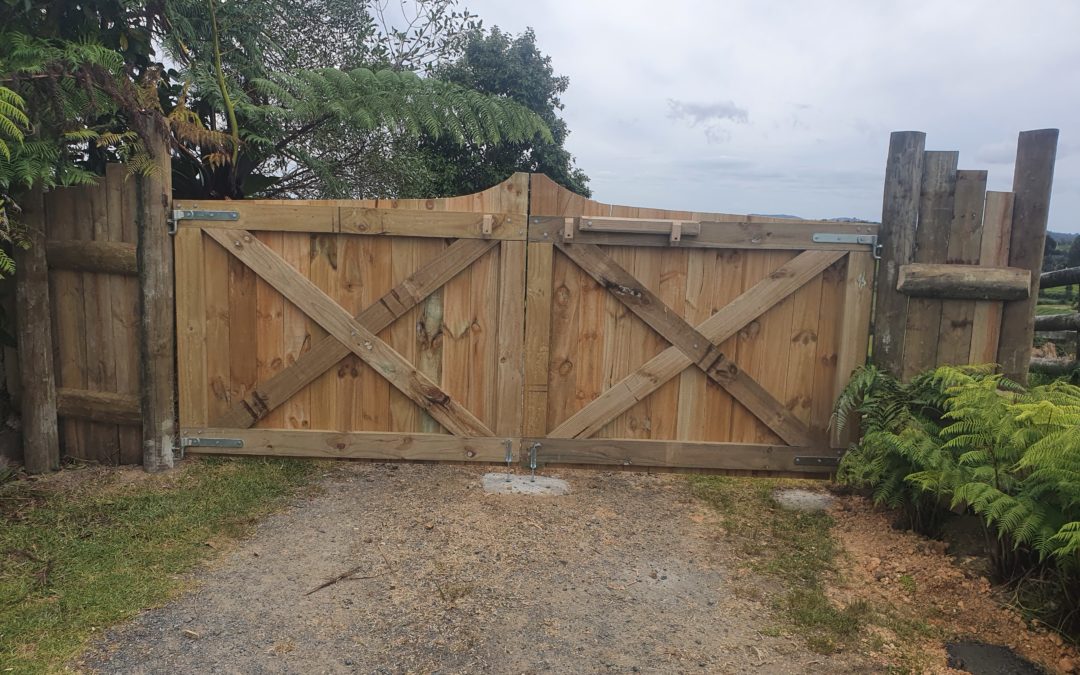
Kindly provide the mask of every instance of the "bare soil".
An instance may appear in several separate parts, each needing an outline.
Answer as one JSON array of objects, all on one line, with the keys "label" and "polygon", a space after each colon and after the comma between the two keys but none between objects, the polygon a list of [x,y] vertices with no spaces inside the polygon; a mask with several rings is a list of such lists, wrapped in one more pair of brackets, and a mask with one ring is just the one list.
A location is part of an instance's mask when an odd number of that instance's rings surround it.
[{"label": "bare soil", "polygon": [[838,673],[871,671],[871,662],[853,653],[824,657],[807,650],[798,638],[761,633],[775,624],[769,595],[745,590],[769,585],[738,568],[714,512],[691,497],[682,476],[566,471],[552,473],[568,480],[574,493],[560,497],[483,494],[480,468],[424,465],[342,465],[325,480],[324,490],[265,520],[253,535],[192,577],[192,590],[164,607],[148,610],[131,622],[108,632],[74,667],[99,672],[304,673],[497,672],[699,672]]},{"label": "bare soil", "polygon": [[952,552],[945,542],[928,539],[912,532],[892,529],[890,514],[874,507],[867,499],[848,495],[831,511],[836,523],[832,533],[846,552],[840,562],[839,580],[830,590],[830,596],[842,604],[857,599],[892,608],[901,616],[925,622],[936,628],[936,636],[920,645],[906,645],[894,635],[882,634],[878,652],[869,652],[867,656],[887,662],[896,660],[902,651],[920,650],[927,655],[928,672],[959,672],[947,669],[944,642],[968,639],[1006,646],[1052,673],[1071,673],[1080,662],[1076,647],[1042,625],[1031,626],[1010,603],[1002,589],[993,587],[985,575],[987,565],[980,559]]}]

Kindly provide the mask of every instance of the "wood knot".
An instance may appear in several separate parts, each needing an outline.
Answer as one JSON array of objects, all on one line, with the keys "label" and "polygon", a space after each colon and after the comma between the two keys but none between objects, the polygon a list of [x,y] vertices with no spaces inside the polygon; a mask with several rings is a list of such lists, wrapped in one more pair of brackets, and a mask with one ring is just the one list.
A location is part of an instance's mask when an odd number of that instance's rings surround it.
[{"label": "wood knot", "polygon": [[566,359],[558,367],[557,371],[560,375],[565,377],[572,371],[574,366],[571,360]]},{"label": "wood knot", "polygon": [[428,401],[436,405],[442,406],[449,402],[450,396],[441,390],[436,386],[419,383],[421,395]]},{"label": "wood knot", "polygon": [[559,306],[564,306],[568,304],[571,295],[570,291],[564,283],[555,290],[554,299]]}]

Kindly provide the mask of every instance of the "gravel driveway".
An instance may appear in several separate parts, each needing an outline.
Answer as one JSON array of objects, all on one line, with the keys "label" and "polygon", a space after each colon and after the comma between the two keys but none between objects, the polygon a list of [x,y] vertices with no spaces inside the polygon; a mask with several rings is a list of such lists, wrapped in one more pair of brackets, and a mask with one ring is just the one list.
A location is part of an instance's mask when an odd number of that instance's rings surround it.
[{"label": "gravel driveway", "polygon": [[[108,673],[171,673],[636,672],[854,672],[848,662],[813,654],[791,638],[764,636],[760,631],[771,625],[767,598],[747,590],[762,582],[737,571],[716,516],[692,498],[680,476],[564,471],[553,473],[569,480],[573,493],[560,498],[485,494],[479,486],[484,469],[462,466],[343,464],[325,478],[322,491],[265,520],[251,537],[194,575],[192,590],[164,607],[149,610],[105,635],[74,667]],[[343,579],[311,592],[327,581]]]}]

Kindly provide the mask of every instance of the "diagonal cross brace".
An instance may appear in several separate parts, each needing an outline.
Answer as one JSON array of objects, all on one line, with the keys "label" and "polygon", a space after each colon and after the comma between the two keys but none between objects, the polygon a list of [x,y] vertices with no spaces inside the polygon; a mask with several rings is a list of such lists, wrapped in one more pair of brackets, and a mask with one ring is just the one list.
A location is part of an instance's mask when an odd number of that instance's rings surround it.
[{"label": "diagonal cross brace", "polygon": [[[495,240],[462,239],[455,242],[436,258],[419,269],[357,315],[355,319],[373,333],[378,333],[440,288],[497,244]],[[333,336],[325,336],[297,358],[295,362],[254,387],[245,398],[234,404],[213,426],[224,428],[249,428],[317,378],[352,351]]]},{"label": "diagonal cross brace", "polygon": [[481,421],[361,323],[329,296],[262,242],[245,230],[230,230],[206,228],[205,232],[315,321],[342,344],[368,364],[454,434],[460,436],[494,436],[493,432]]},{"label": "diagonal cross brace", "polygon": [[[827,268],[846,255],[846,251],[813,250],[804,252],[776,270],[697,326],[696,330],[713,344],[720,344]],[[696,361],[673,344],[614,385],[547,434],[551,438],[588,438],[612,420],[646,397]],[[774,424],[785,416],[776,406],[785,409],[758,384],[724,358],[714,363],[712,378],[736,397],[741,395],[761,412],[739,400],[776,431]],[[733,386],[741,393],[734,394]]]}]

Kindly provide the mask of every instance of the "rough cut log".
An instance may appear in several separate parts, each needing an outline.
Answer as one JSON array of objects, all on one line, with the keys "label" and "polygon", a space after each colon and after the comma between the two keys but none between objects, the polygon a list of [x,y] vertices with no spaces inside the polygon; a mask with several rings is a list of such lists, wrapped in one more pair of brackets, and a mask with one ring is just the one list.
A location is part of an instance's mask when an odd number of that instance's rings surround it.
[{"label": "rough cut log", "polygon": [[1045,341],[1058,342],[1063,342],[1076,341],[1078,334],[1076,331],[1066,331],[1068,330],[1057,331],[1041,330],[1036,327],[1036,337]]},{"label": "rough cut log", "polygon": [[876,312],[873,353],[875,363],[896,376],[901,375],[905,341],[908,298],[894,291],[900,265],[912,262],[922,178],[925,134],[921,132],[892,132],[887,163],[883,201],[882,223],[879,232],[879,240],[883,249],[876,290]]},{"label": "rough cut log", "polygon": [[1080,313],[1074,313],[1072,314],[1063,314],[1039,316],[1035,317],[1034,324],[1035,331],[1080,331]]},{"label": "rough cut log", "polygon": [[28,248],[15,247],[16,277],[16,333],[21,389],[21,409],[24,444],[24,466],[29,473],[40,473],[58,469],[60,459],[55,387],[48,269],[46,264],[44,202],[40,191],[35,190],[28,195],[24,203],[24,217],[27,227]]},{"label": "rough cut log", "polygon": [[1080,284],[1080,267],[1074,267],[1043,273],[1040,277],[1040,288],[1052,288]]},{"label": "rough cut log", "polygon": [[1068,359],[1031,358],[1029,366],[1030,371],[1053,376],[1065,375],[1074,371],[1079,364],[1076,360]]},{"label": "rough cut log", "polygon": [[141,425],[141,413],[138,395],[67,388],[57,388],[57,408],[60,416],[92,420],[97,422],[128,425]]},{"label": "rough cut log", "polygon": [[140,357],[143,464],[145,470],[152,472],[172,468],[174,460],[173,449],[176,432],[176,372],[174,293],[174,266],[172,242],[168,232],[167,216],[171,203],[171,171],[169,150],[156,123],[148,117],[135,119],[142,128],[142,137],[155,139],[150,149],[154,157],[155,171],[148,175],[137,175],[137,207],[136,218],[138,275],[140,287]]},{"label": "rough cut log", "polygon": [[1030,270],[1007,267],[996,268],[968,265],[914,263],[901,266],[896,290],[909,296],[949,299],[990,300],[1020,300],[1028,297],[1031,283]]},{"label": "rough cut log", "polygon": [[[1010,251],[1009,266],[1028,269],[1036,273],[1041,272],[1058,137],[1056,128],[1022,132],[1019,137],[1013,184],[1014,201],[1013,220],[1010,236]],[[1007,377],[1026,384],[1026,373],[1031,354],[1038,279],[1032,278],[1031,296],[1027,299],[1005,303],[1003,313],[998,355],[998,361]]]},{"label": "rough cut log", "polygon": [[136,245],[130,243],[106,241],[48,241],[46,247],[48,264],[51,269],[57,269],[129,275],[137,275]]}]

